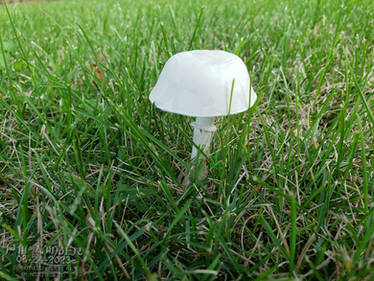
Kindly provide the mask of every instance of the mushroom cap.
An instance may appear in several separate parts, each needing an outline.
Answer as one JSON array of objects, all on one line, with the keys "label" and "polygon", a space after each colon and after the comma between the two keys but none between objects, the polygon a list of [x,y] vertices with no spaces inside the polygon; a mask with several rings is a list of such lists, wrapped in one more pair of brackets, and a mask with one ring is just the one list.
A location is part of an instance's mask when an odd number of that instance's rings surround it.
[{"label": "mushroom cap", "polygon": [[230,114],[234,114],[245,111],[255,103],[257,97],[250,83],[250,79],[247,68],[243,61],[237,56],[229,52],[218,50],[195,50],[176,54],[169,59],[162,70],[158,80],[149,97],[150,101],[162,110],[183,115],[197,117],[207,117],[224,116]]}]

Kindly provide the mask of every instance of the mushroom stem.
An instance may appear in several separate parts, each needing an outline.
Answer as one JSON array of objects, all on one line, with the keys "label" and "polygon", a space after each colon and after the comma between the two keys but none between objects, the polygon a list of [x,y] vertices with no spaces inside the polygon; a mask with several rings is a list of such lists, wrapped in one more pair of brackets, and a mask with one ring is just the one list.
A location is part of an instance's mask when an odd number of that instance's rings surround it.
[{"label": "mushroom stem", "polygon": [[[214,121],[215,117],[197,117],[195,122],[192,122],[191,125],[194,129],[193,140],[196,145],[206,154],[208,154],[210,149],[210,144],[213,134],[216,130],[217,129],[214,125]],[[192,160],[196,158],[198,151],[197,147],[193,146],[192,150],[191,157]]]},{"label": "mushroom stem", "polygon": [[[215,125],[214,126],[214,121],[215,117],[197,117],[195,121],[190,124],[194,129],[193,138],[194,144],[192,150],[191,156],[192,164],[192,172],[194,169],[197,173],[197,177],[201,180],[207,175],[207,170],[205,162],[202,155],[200,155],[198,160],[196,163],[195,161],[198,154],[198,147],[206,154],[208,154],[210,149],[210,145],[212,138],[213,134],[217,129]],[[187,174],[184,178],[183,183],[186,187],[190,184],[190,179],[193,174]]]}]

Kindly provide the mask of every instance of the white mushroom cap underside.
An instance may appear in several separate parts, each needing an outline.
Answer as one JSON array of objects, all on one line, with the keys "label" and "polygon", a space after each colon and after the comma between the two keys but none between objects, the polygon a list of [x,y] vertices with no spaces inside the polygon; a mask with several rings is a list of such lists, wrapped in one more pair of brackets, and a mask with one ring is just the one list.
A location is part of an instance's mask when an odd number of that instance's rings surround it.
[{"label": "white mushroom cap underside", "polygon": [[155,86],[152,91],[149,98],[159,108],[165,111],[196,117],[208,117],[221,116],[243,112],[253,105],[257,97],[250,84],[250,79],[246,66],[238,56],[224,51],[214,50],[197,50],[179,53],[171,57],[166,63]]}]

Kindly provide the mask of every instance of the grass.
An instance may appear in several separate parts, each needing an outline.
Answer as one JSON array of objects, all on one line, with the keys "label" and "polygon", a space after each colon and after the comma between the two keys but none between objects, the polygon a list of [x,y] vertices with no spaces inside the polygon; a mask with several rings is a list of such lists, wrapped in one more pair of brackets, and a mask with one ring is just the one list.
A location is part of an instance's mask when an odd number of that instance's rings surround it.
[{"label": "grass", "polygon": [[[188,0],[112,1],[63,1],[51,3],[32,3],[0,7],[0,249],[0,277],[6,280],[31,280],[37,272],[41,280],[52,278],[48,270],[65,280],[158,280],[267,279],[320,280],[374,280],[374,136],[373,131],[374,117],[374,48],[374,4],[370,0],[292,1]],[[172,54],[189,49],[222,49],[238,54],[248,66],[258,98],[256,105],[247,112],[219,120],[209,159],[209,175],[204,181],[194,180],[187,188],[180,184],[188,166],[192,132],[189,118],[162,112],[150,104],[148,96],[165,62]]]}]

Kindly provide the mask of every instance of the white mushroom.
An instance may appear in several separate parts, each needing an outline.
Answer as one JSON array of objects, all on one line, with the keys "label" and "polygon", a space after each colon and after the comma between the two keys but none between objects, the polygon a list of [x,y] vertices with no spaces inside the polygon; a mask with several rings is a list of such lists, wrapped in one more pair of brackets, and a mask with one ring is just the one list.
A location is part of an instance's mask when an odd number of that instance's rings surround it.
[{"label": "white mushroom", "polygon": [[[204,153],[208,154],[212,136],[216,129],[214,122],[215,117],[239,113],[247,110],[249,106],[253,105],[257,97],[250,84],[250,79],[247,68],[243,61],[236,55],[224,51],[216,50],[193,50],[195,51],[181,52],[171,57],[166,63],[160,75],[158,80],[149,97],[150,101],[162,110],[187,116],[196,117],[196,121],[190,124],[194,129],[193,141]],[[191,155],[192,160],[196,157],[198,150],[194,145]]]}]

